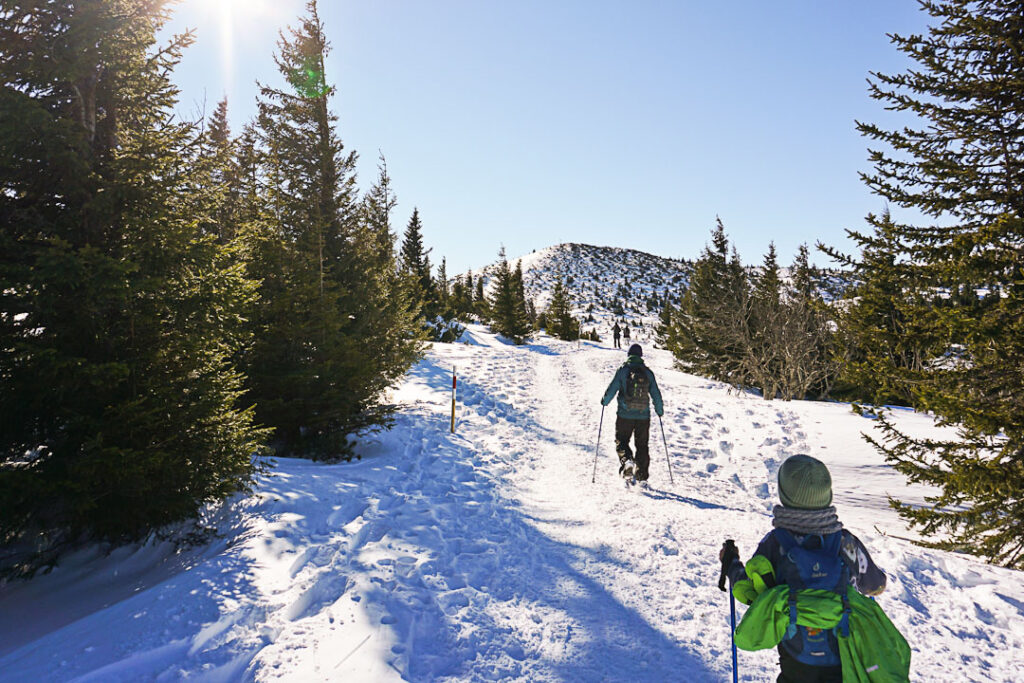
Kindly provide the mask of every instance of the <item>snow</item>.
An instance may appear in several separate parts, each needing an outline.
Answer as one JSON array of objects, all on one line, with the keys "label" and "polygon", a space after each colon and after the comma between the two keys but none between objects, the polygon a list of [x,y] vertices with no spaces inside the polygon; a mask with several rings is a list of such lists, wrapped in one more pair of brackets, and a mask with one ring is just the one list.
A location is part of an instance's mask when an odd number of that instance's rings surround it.
[{"label": "snow", "polygon": [[[282,459],[251,496],[237,498],[219,514],[220,537],[208,545],[179,553],[159,542],[73,556],[50,574],[0,587],[0,680],[5,681],[399,681],[521,680],[526,681],[727,681],[731,675],[728,598],[717,589],[718,551],[724,538],[735,538],[745,559],[769,529],[776,468],[789,455],[806,451],[830,465],[839,517],[867,546],[890,580],[879,602],[913,647],[913,681],[1019,681],[1024,670],[1024,588],[1019,573],[989,566],[970,557],[920,548],[896,536],[912,536],[886,502],[889,494],[920,503],[927,490],[909,487],[859,435],[876,424],[838,403],[767,401],[673,369],[668,353],[644,347],[665,396],[667,459],[658,425],[652,425],[651,490],[627,489],[617,476],[612,444],[613,409],[605,410],[595,473],[595,446],[601,414],[599,398],[624,354],[600,343],[563,343],[542,335],[526,347],[514,347],[472,324],[459,344],[436,344],[391,397],[403,406],[394,428],[363,440],[360,460],[336,465]],[[739,653],[740,680],[771,681],[776,668],[774,652]],[[898,410],[896,423],[923,435],[938,431],[927,416]],[[452,366],[458,373],[457,432],[448,432]]]}]

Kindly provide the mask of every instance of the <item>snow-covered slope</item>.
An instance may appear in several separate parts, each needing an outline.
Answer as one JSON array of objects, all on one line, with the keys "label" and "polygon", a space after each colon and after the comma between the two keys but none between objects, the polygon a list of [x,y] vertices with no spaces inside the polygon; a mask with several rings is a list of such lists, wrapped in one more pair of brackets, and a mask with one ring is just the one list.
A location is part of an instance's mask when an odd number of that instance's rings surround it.
[{"label": "snow-covered slope", "polygon": [[[878,601],[913,646],[913,681],[1019,681],[1024,667],[1024,585],[1019,574],[954,554],[924,550],[898,537],[908,533],[886,503],[886,493],[920,501],[924,491],[909,488],[858,435],[874,423],[835,403],[769,402],[672,369],[667,353],[645,349],[665,394],[667,455],[657,425],[652,432],[652,490],[627,489],[618,478],[611,442],[612,411],[602,413],[598,400],[623,355],[605,345],[565,343],[542,337],[527,347],[511,347],[474,325],[464,344],[436,345],[394,394],[403,407],[395,428],[362,444],[362,460],[337,466],[283,459],[252,496],[239,499],[222,514],[222,539],[177,556],[162,544],[122,549],[107,557],[85,552],[47,576],[0,588],[0,680],[5,681],[339,681],[725,681],[730,679],[729,599],[717,589],[718,550],[724,538],[735,538],[745,559],[769,527],[776,468],[786,456],[806,451],[830,464],[839,515],[889,574],[889,588]],[[739,653],[741,681],[773,680],[775,653]],[[926,416],[901,411],[897,424],[926,435],[935,429]],[[452,366],[459,374],[457,430],[448,433]]]}]

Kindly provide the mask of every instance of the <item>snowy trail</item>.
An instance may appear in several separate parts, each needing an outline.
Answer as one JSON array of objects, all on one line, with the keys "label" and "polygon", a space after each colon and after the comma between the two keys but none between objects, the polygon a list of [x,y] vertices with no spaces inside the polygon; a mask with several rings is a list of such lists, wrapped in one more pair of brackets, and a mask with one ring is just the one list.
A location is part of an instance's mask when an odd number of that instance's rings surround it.
[{"label": "snowy trail", "polygon": [[[651,490],[628,489],[619,481],[613,447],[614,405],[605,411],[596,480],[591,484],[602,394],[623,353],[594,344],[569,344],[547,339],[517,349],[474,327],[472,344],[436,345],[394,394],[403,407],[394,429],[363,444],[361,461],[335,466],[284,460],[251,497],[240,499],[223,514],[223,537],[212,545],[174,556],[160,543],[119,551],[107,558],[85,552],[56,571],[26,583],[0,587],[0,681],[324,680],[725,681],[731,677],[727,594],[717,591],[717,551],[724,537],[735,538],[745,558],[770,526],[775,471],[785,457],[802,451],[817,455],[832,467],[840,518],[863,539],[891,580],[879,601],[914,647],[913,681],[1019,681],[1024,665],[1024,591],[1018,574],[948,553],[924,550],[874,531],[875,525],[900,535],[908,533],[884,501],[887,491],[916,497],[858,436],[872,424],[839,404],[768,402],[671,369],[667,354],[648,352],[666,400],[665,433],[676,484],[670,485],[658,421],[651,425]],[[773,652],[740,653],[741,681],[769,681],[775,666]],[[460,373],[457,434],[447,432],[451,366]],[[931,430],[928,419],[910,413],[898,417],[908,429]]]}]

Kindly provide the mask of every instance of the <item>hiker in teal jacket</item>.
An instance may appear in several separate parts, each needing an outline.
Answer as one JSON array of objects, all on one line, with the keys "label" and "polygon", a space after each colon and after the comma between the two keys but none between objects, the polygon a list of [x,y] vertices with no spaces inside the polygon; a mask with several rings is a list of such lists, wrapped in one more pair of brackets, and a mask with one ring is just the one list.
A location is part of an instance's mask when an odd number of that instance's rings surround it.
[{"label": "hiker in teal jacket", "polygon": [[[604,407],[618,394],[618,406],[615,431],[616,450],[620,461],[620,475],[627,480],[635,478],[639,482],[647,481],[649,474],[649,453],[650,403],[653,399],[655,411],[660,418],[664,413],[662,397],[653,372],[643,363],[642,348],[638,343],[629,347],[627,362],[619,368],[608,387],[601,401]],[[635,457],[629,446],[631,435],[634,439],[636,451]]]}]

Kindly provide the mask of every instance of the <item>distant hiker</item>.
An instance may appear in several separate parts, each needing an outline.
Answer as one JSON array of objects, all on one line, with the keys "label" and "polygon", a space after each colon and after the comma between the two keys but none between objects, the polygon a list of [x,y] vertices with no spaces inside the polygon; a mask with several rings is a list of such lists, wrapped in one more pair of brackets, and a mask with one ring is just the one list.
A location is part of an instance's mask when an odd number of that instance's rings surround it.
[{"label": "distant hiker", "polygon": [[[618,405],[615,432],[616,449],[620,462],[620,475],[627,480],[647,481],[649,474],[649,455],[650,401],[653,400],[656,413],[660,418],[664,413],[662,397],[653,373],[643,362],[641,345],[634,344],[629,348],[627,362],[619,368],[608,387],[600,403],[606,407],[618,393]],[[634,437],[636,451],[634,460],[629,444],[630,436]]]},{"label": "distant hiker", "polygon": [[628,323],[624,323],[622,332],[624,341],[628,345],[630,342],[630,334],[631,336],[630,329]]},{"label": "distant hiker", "polygon": [[614,342],[614,348],[621,348],[620,339],[621,333],[621,329],[616,321],[612,329],[612,331]]},{"label": "distant hiker", "polygon": [[720,552],[723,575],[728,576],[735,599],[750,606],[735,633],[735,643],[740,649],[755,650],[778,646],[780,671],[777,683],[827,683],[848,680],[870,680],[908,681],[910,650],[905,641],[874,601],[864,597],[880,594],[886,587],[886,574],[875,565],[861,540],[842,527],[832,503],[831,477],[825,463],[802,453],[785,459],[778,472],[778,487],[781,504],[774,507],[773,529],[761,541],[754,556],[744,565],[734,544],[726,543]]}]

